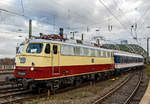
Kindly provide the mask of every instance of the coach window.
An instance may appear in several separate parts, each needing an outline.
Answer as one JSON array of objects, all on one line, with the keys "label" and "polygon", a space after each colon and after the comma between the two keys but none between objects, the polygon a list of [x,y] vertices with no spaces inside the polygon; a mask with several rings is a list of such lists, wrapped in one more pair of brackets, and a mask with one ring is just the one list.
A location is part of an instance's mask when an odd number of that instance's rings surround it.
[{"label": "coach window", "polygon": [[48,54],[50,53],[50,45],[48,44],[46,44],[45,53]]},{"label": "coach window", "polygon": [[58,45],[53,45],[53,54],[57,54],[58,47],[56,46]]},{"label": "coach window", "polygon": [[118,56],[117,61],[119,64],[120,62],[120,56]]}]

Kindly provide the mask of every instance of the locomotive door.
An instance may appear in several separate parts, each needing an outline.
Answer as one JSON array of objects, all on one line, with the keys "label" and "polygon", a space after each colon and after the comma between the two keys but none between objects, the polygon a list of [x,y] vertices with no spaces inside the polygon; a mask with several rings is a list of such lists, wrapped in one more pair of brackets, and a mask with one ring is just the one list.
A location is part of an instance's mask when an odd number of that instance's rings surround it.
[{"label": "locomotive door", "polygon": [[60,73],[59,61],[60,61],[59,57],[60,51],[59,53],[60,45],[56,44],[52,44],[51,47],[52,45],[52,75],[59,75]]}]

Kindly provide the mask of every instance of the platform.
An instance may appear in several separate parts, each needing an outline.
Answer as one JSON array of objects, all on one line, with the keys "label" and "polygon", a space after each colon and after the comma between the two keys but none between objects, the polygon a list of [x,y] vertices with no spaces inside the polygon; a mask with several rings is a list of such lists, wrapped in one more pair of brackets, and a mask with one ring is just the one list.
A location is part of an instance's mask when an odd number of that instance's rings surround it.
[{"label": "platform", "polygon": [[150,104],[150,82],[149,80],[149,84],[145,93],[141,101],[140,100],[140,104]]}]

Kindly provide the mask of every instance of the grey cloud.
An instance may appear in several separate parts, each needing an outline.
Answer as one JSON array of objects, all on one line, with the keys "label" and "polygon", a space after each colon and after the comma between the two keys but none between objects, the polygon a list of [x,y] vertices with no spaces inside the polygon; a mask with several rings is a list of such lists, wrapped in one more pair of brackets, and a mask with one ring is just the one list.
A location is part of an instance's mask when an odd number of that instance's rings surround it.
[{"label": "grey cloud", "polygon": [[[85,33],[85,39],[90,39],[94,36],[99,35],[103,36],[107,39],[117,40],[118,39],[126,39],[130,41],[130,43],[136,43],[136,42],[131,35],[131,25],[137,23],[137,31],[132,33],[135,37],[137,32],[137,37],[147,37],[150,30],[144,28],[150,24],[149,15],[150,11],[147,12],[145,16],[143,16],[145,11],[150,7],[150,3],[149,0],[112,0],[102,0],[118,20],[116,20],[102,4],[97,0],[23,0],[24,8],[24,13],[28,18],[17,16],[4,12],[0,12],[0,31],[2,32],[0,35],[0,50],[4,50],[2,54],[5,56],[15,56],[15,47],[17,43],[22,41],[25,38],[18,38],[19,34],[26,38],[28,35],[28,21],[31,17],[35,23],[33,23],[33,34],[38,34],[39,32],[48,33],[57,32],[59,27],[64,27],[67,34],[70,31],[77,31],[82,32],[77,34],[77,37],[80,38],[81,33]],[[19,1],[15,0],[4,0],[0,2],[0,8],[1,8],[22,14],[22,8]],[[140,45],[145,48],[146,44],[143,39]],[[111,32],[108,31],[108,25],[112,25],[113,27]],[[96,33],[95,30],[96,27],[99,27],[101,33]],[[126,7],[122,7],[122,3],[129,3]],[[6,46],[11,47],[9,50],[6,50]],[[89,32],[87,32],[87,27],[89,28]],[[140,17],[141,21],[137,21]],[[8,38],[9,42],[5,42]],[[53,26],[55,21],[55,27]],[[53,29],[55,28],[55,32]],[[21,31],[17,30],[21,29]]]}]

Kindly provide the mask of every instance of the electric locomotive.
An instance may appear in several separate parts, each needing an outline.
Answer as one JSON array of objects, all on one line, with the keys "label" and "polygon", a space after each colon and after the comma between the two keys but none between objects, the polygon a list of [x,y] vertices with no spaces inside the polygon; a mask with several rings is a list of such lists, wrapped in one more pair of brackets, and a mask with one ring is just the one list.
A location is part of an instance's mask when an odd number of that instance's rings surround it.
[{"label": "electric locomotive", "polygon": [[[51,40],[51,36],[41,35],[41,37],[39,38],[34,38],[28,41],[23,45],[19,47],[19,52],[16,57],[16,67],[14,73],[14,75],[17,81],[23,84],[23,86],[28,88],[35,89],[40,87],[41,88],[50,88],[51,90],[59,88],[65,85],[70,85],[79,83],[85,80],[97,79],[110,75],[114,74],[117,70],[123,69],[126,67],[119,66],[120,61],[125,66],[129,63],[128,68],[142,66],[143,64],[143,56],[127,53],[116,52],[116,51],[93,46],[91,45],[79,44],[78,45],[76,40],[72,40],[72,41],[61,38],[63,37],[53,36],[58,38],[54,40]],[[130,61],[130,57],[132,60],[134,56],[134,61]],[[130,65],[133,64],[134,63],[134,65]]]}]

